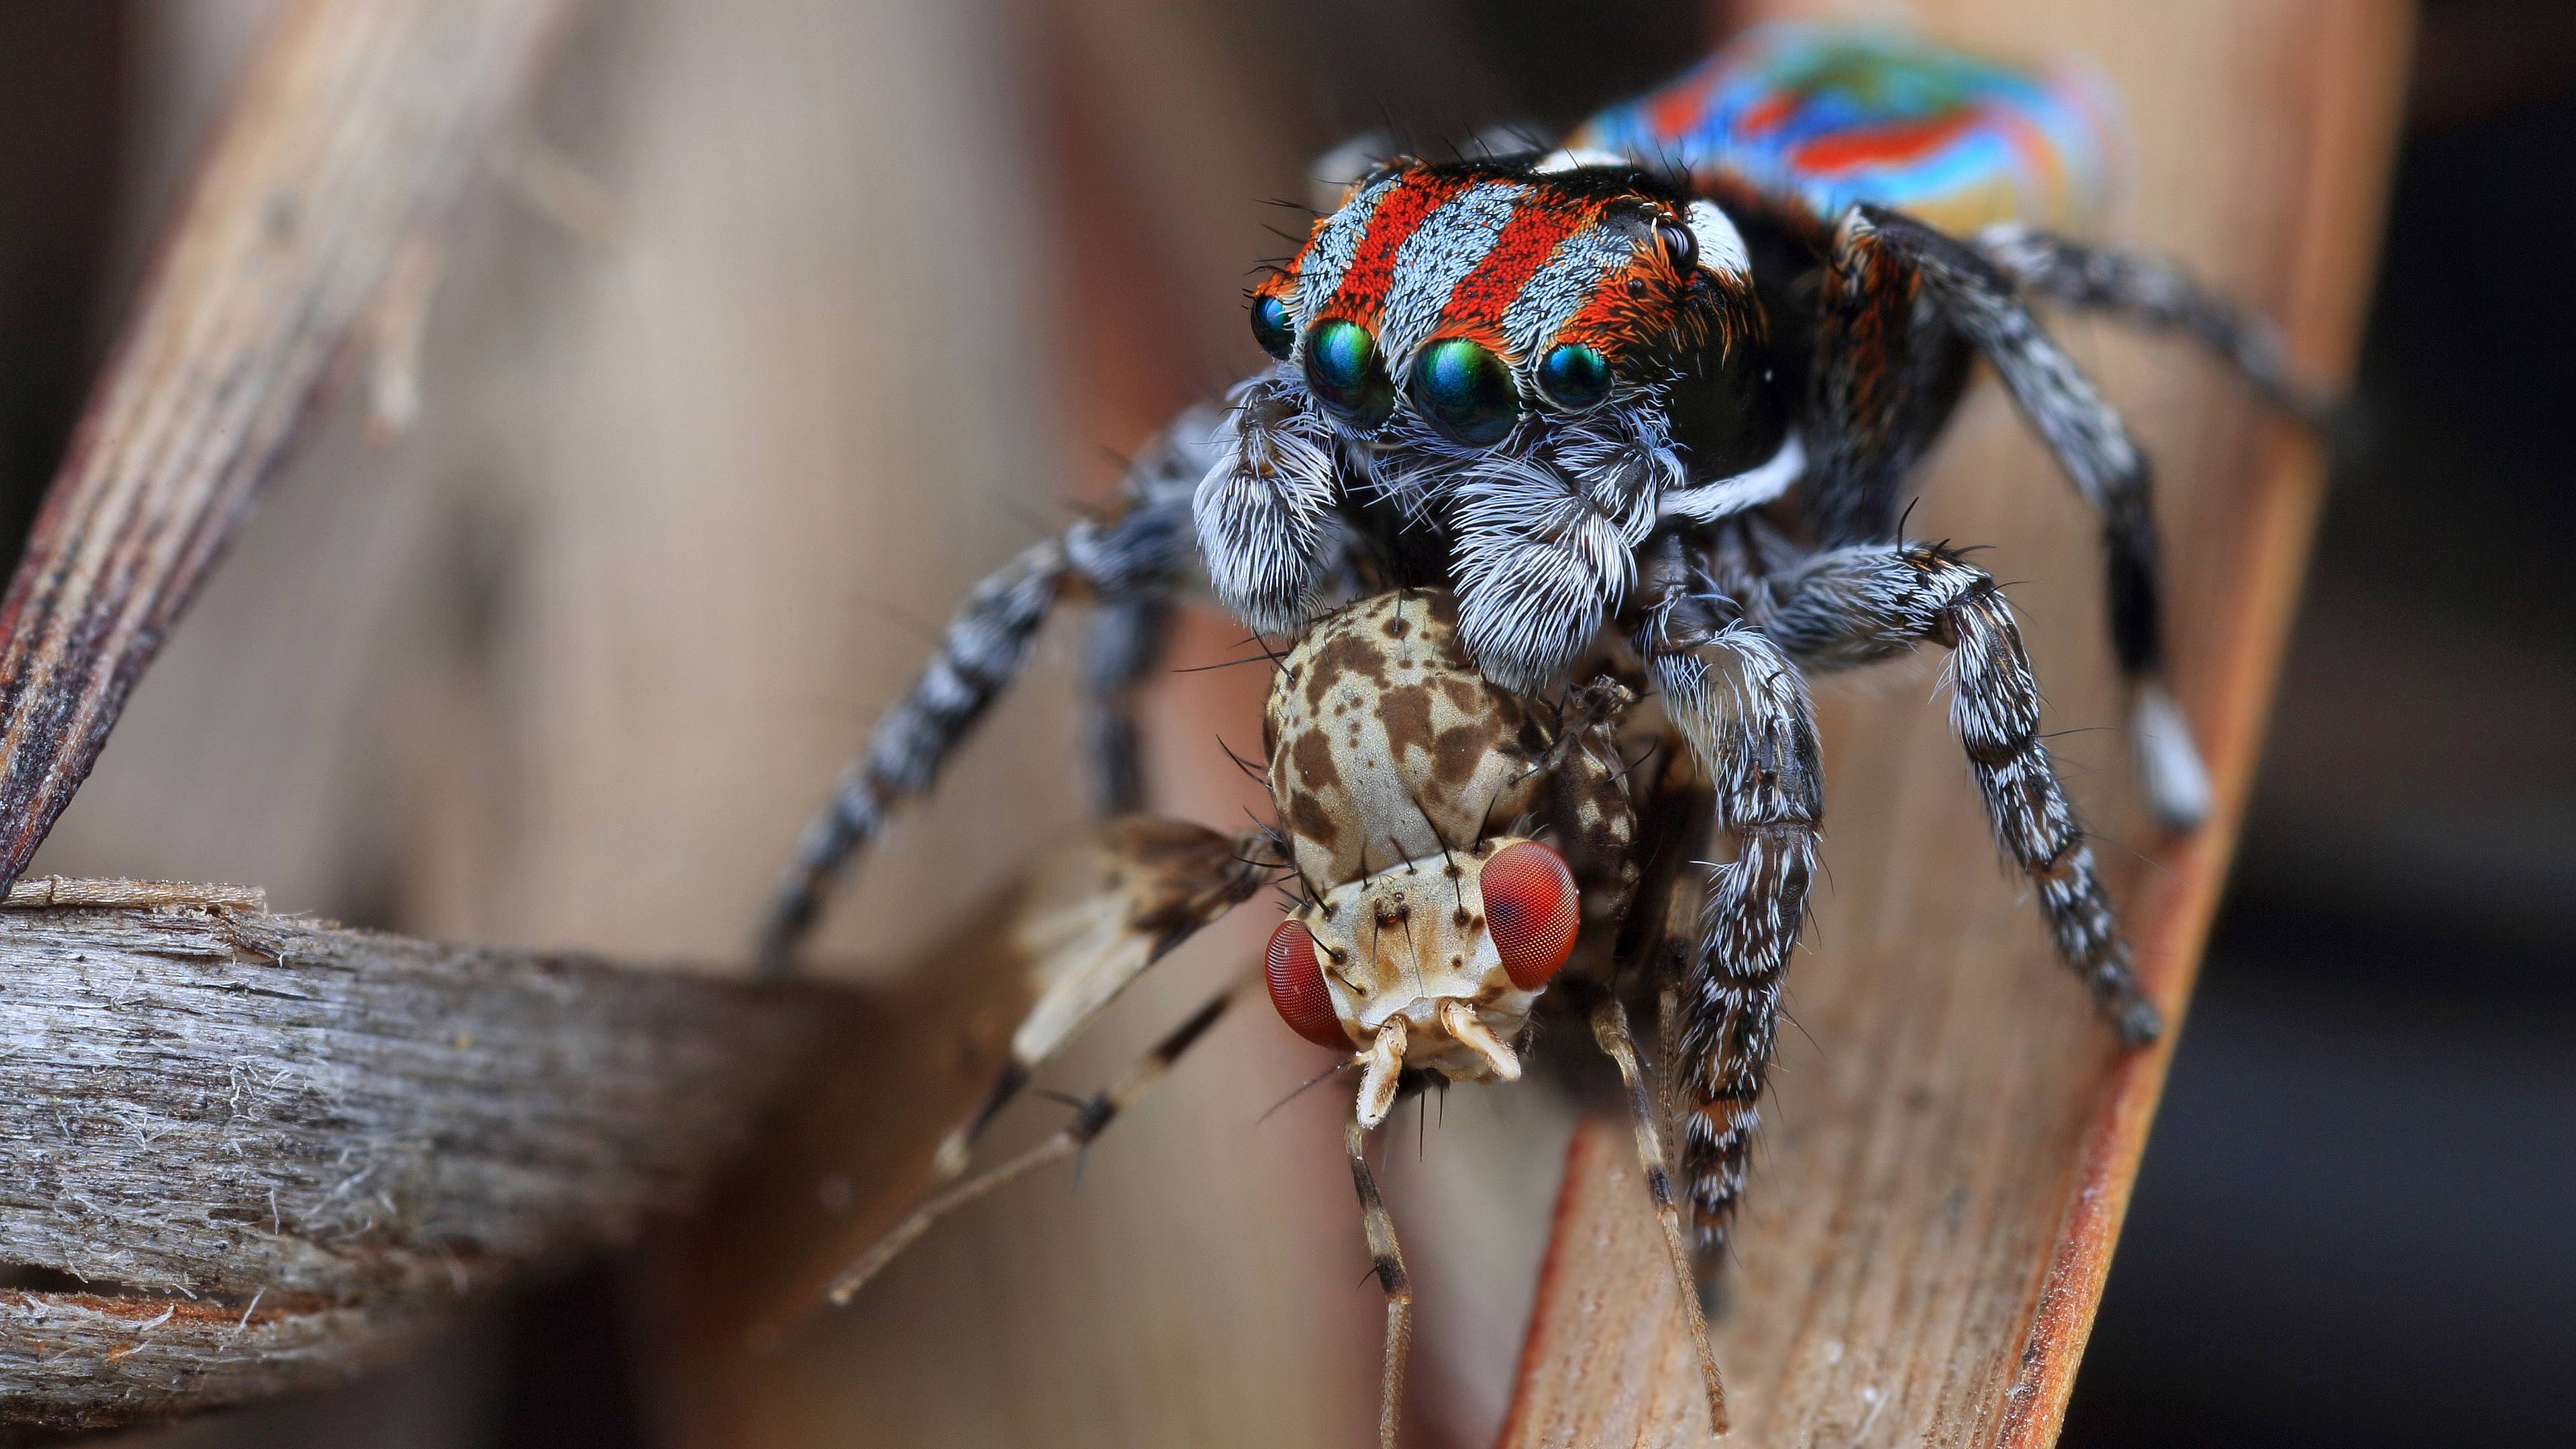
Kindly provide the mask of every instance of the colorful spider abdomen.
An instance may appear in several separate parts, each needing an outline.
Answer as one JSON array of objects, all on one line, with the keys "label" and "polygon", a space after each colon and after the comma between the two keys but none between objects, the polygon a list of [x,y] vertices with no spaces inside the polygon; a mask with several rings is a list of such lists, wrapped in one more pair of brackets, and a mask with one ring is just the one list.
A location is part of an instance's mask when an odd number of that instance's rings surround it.
[{"label": "colorful spider abdomen", "polygon": [[2110,188],[2117,120],[2106,90],[2089,74],[2072,66],[2032,72],[1969,57],[1900,32],[1776,24],[1752,30],[1658,91],[1603,111],[1576,132],[1568,146],[1614,152],[1709,179],[1728,178],[1775,197],[1796,199],[1828,221],[1858,202],[1894,207],[1953,234],[2011,220],[2075,230],[2101,211]]}]

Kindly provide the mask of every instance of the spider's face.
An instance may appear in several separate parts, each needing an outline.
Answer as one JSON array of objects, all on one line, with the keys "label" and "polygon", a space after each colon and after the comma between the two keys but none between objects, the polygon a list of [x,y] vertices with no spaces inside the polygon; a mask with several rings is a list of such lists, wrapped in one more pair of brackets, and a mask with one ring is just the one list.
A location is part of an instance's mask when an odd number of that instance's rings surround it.
[{"label": "spider's face", "polygon": [[1318,522],[1303,515],[1355,490],[1428,519],[1449,539],[1466,640],[1483,671],[1511,689],[1533,689],[1581,649],[1630,581],[1630,552],[1653,527],[1666,492],[1750,468],[1778,437],[1730,425],[1729,414],[1767,410],[1746,384],[1762,372],[1762,320],[1742,239],[1717,207],[1669,192],[1630,168],[1550,160],[1393,165],[1357,183],[1286,267],[1254,289],[1252,330],[1278,366],[1244,390],[1199,504],[1200,528],[1220,597],[1256,627],[1293,628],[1315,580],[1285,553],[1319,538]]},{"label": "spider's face", "polygon": [[1341,437],[1381,450],[1419,443],[1471,454],[1569,422],[1662,381],[1680,357],[1728,349],[1758,327],[1743,244],[1721,212],[1648,189],[1625,168],[1540,170],[1541,163],[1474,162],[1435,166],[1402,161],[1354,185],[1341,208],[1321,219],[1290,265],[1254,289],[1254,335],[1302,384],[1308,399]]},{"label": "spider's face", "polygon": [[1293,1030],[1322,1044],[1355,1047],[1368,1066],[1359,1090],[1361,1120],[1370,1125],[1384,1118],[1404,1068],[1439,1072],[1452,1080],[1517,1079],[1521,1069],[1513,1047],[1538,996],[1569,957],[1579,930],[1576,883],[1558,853],[1540,841],[1500,836],[1466,852],[1446,852],[1345,884],[1295,912],[1274,931],[1267,954],[1267,980],[1274,1004]]}]

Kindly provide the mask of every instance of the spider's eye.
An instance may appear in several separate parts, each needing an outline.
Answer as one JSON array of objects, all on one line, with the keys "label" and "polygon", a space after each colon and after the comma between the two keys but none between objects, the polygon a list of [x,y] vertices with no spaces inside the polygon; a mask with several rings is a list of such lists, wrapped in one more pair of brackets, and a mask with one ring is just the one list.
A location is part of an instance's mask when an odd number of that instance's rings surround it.
[{"label": "spider's eye", "polygon": [[1534,991],[1544,986],[1569,959],[1579,924],[1577,889],[1566,864],[1554,849],[1537,841],[1523,841],[1504,848],[1483,866],[1480,883],[1488,926],[1504,969],[1518,987]]},{"label": "spider's eye", "polygon": [[1655,222],[1654,230],[1677,273],[1687,279],[1698,264],[1698,241],[1695,233],[1681,221],[1668,218],[1660,218]]},{"label": "spider's eye", "polygon": [[1410,395],[1415,408],[1446,436],[1461,444],[1481,447],[1497,442],[1509,433],[1519,414],[1519,400],[1508,366],[1489,349],[1462,337],[1435,341],[1420,352],[1410,372]]},{"label": "spider's eye", "polygon": [[1266,973],[1269,996],[1284,1022],[1301,1037],[1323,1046],[1346,1050],[1351,1047],[1323,979],[1314,938],[1306,926],[1291,918],[1274,930],[1267,949]]},{"label": "spider's eye", "polygon": [[1333,320],[1316,327],[1308,339],[1305,368],[1309,389],[1323,406],[1346,424],[1363,431],[1375,429],[1393,413],[1394,392],[1373,335],[1363,326],[1344,320]]},{"label": "spider's eye", "polygon": [[1608,396],[1612,381],[1608,361],[1600,351],[1587,345],[1568,343],[1553,348],[1543,355],[1536,371],[1536,383],[1544,398],[1567,412],[1587,411]]},{"label": "spider's eye", "polygon": [[1250,311],[1250,324],[1254,338],[1264,351],[1275,358],[1285,360],[1290,355],[1294,341],[1294,332],[1283,300],[1275,296],[1261,296],[1253,299]]}]

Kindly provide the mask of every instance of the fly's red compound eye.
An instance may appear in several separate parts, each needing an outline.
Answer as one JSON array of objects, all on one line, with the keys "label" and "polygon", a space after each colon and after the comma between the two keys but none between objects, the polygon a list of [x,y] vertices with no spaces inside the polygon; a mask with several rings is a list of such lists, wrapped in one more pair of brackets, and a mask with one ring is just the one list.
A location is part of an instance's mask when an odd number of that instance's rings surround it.
[{"label": "fly's red compound eye", "polygon": [[1486,918],[1501,961],[1512,982],[1526,991],[1543,987],[1566,962],[1576,941],[1579,919],[1577,888],[1565,863],[1555,850],[1536,841],[1524,841],[1504,848],[1486,864],[1480,877]]},{"label": "fly's red compound eye", "polygon": [[1307,927],[1291,918],[1274,930],[1267,948],[1266,974],[1269,996],[1282,1019],[1296,1034],[1319,1045],[1347,1050],[1352,1044],[1342,1027],[1322,975],[1316,942]]}]

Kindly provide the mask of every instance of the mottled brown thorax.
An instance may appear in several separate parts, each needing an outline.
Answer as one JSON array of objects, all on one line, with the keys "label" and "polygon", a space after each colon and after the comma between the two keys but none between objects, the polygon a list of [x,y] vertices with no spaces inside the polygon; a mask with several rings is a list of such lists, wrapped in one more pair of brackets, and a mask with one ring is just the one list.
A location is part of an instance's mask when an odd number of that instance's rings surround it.
[{"label": "mottled brown thorax", "polygon": [[1472,665],[1457,638],[1455,601],[1446,591],[1410,590],[1377,595],[1348,606],[1311,626],[1274,680],[1266,717],[1271,786],[1280,821],[1292,840],[1299,869],[1313,888],[1324,891],[1400,862],[1471,847],[1483,835],[1504,829],[1528,806],[1539,785],[1532,768],[1546,751],[1547,732],[1522,699],[1491,686]]}]

